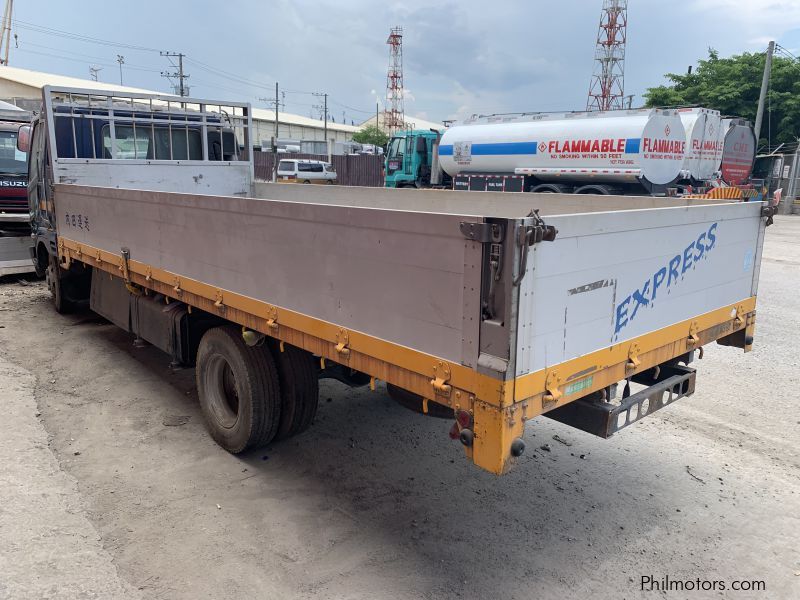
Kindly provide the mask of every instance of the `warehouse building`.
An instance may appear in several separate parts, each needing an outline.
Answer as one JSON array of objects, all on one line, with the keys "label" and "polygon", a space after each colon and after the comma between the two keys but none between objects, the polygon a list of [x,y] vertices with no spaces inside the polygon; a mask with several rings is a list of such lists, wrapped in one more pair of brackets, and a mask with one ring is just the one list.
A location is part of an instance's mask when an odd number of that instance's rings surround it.
[{"label": "warehouse building", "polygon": [[[438,123],[410,115],[405,115],[404,119],[406,126],[410,129],[428,130],[433,129],[439,131],[444,131],[445,127],[442,123]],[[359,128],[376,124],[376,116],[372,116],[371,118],[360,124]],[[377,116],[377,121],[382,130],[386,130],[384,125],[385,113],[380,113]]]},{"label": "warehouse building", "polygon": [[[41,102],[41,88],[47,85],[132,93],[163,94],[161,92],[47,73],[7,66],[0,66],[0,99],[28,110],[38,110]],[[323,121],[281,111],[278,116],[278,138],[283,139],[321,141],[325,140],[325,125]],[[256,147],[269,145],[275,133],[275,112],[269,110],[252,108],[253,125],[252,140]],[[360,127],[328,122],[327,126],[328,138],[340,142],[350,141],[353,135]]]}]

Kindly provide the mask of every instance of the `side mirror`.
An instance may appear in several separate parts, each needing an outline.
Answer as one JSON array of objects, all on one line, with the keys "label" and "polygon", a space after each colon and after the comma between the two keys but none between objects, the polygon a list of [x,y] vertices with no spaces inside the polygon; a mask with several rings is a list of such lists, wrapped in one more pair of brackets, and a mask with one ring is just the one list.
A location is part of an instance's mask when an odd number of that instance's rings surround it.
[{"label": "side mirror", "polygon": [[29,153],[31,142],[31,125],[24,125],[19,128],[17,139],[17,149],[21,152]]}]

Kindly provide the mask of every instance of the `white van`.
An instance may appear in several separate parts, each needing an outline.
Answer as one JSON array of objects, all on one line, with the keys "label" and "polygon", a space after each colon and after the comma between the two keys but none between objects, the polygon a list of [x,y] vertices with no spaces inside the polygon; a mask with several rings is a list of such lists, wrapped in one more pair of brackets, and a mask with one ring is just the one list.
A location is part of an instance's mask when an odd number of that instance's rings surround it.
[{"label": "white van", "polygon": [[337,174],[334,167],[329,163],[323,161],[307,159],[281,159],[278,165],[277,178],[278,181],[305,183],[326,183],[331,184],[337,181]]}]

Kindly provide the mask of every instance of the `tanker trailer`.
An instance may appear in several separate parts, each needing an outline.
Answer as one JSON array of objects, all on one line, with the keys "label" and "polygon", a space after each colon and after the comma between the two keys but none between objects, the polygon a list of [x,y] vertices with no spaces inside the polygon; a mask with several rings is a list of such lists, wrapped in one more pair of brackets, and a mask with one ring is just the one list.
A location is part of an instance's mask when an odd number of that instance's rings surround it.
[{"label": "tanker trailer", "polygon": [[756,151],[756,141],[753,129],[749,121],[741,118],[723,118],[721,122],[720,135],[719,140],[722,150],[717,169],[723,181],[730,186],[740,185],[747,182],[752,172]]},{"label": "tanker trailer", "polygon": [[446,130],[439,143],[438,154],[443,171],[452,178],[454,189],[475,190],[607,194],[665,194],[667,187],[679,178],[686,154],[686,133],[677,110],[652,109],[648,111],[634,110],[622,111],[508,116],[500,115],[471,119]]},{"label": "tanker trailer", "polygon": [[677,109],[686,133],[686,154],[683,165],[681,179],[687,183],[694,185],[703,185],[718,177],[719,165],[721,160],[723,143],[720,139],[721,120],[719,111],[698,107]]}]

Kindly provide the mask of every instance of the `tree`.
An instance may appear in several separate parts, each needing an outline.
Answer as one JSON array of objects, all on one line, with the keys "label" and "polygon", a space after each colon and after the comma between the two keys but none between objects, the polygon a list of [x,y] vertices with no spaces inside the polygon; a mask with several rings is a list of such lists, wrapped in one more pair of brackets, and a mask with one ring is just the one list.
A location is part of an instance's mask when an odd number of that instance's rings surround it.
[{"label": "tree", "polygon": [[[645,93],[646,107],[656,107],[698,105],[720,111],[723,115],[743,117],[754,123],[756,114],[765,60],[764,53],[745,53],[721,59],[717,51],[709,48],[708,59],[699,61],[699,66],[693,73],[681,74],[670,73],[665,76],[672,83],[651,88]],[[773,60],[769,91],[762,124],[760,145],[766,145],[769,137],[773,144],[795,142],[800,135],[800,62],[789,58],[775,56]]]},{"label": "tree", "polygon": [[369,125],[353,134],[353,141],[364,144],[371,144],[377,146],[384,147],[388,141],[389,137],[385,132],[375,125]]}]

